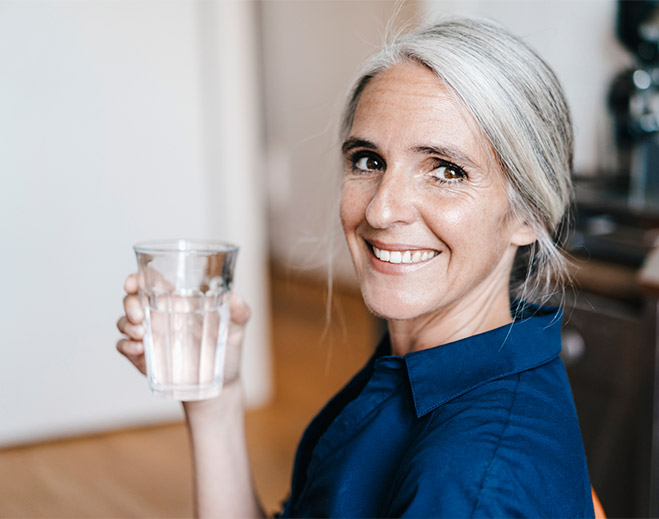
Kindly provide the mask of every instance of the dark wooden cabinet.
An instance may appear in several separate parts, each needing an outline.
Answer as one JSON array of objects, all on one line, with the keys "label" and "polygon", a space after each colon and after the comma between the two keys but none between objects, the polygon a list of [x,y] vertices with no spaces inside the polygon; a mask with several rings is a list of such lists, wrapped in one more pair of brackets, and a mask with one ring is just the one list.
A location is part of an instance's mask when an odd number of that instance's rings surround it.
[{"label": "dark wooden cabinet", "polygon": [[592,484],[598,493],[608,517],[654,517],[658,515],[656,495],[659,491],[652,482],[653,451],[652,446],[654,412],[656,329],[656,300],[640,298],[632,300],[593,293],[583,289],[566,301],[563,334],[563,356],[568,372],[580,421]]}]

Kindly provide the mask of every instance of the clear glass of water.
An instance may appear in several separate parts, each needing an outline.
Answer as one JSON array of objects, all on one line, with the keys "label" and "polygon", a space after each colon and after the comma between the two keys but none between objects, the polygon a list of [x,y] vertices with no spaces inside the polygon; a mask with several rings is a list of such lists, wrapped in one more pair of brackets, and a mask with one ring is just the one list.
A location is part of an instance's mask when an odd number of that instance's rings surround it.
[{"label": "clear glass of water", "polygon": [[167,240],[136,243],[134,247],[138,263],[139,295],[145,314],[145,332],[144,342],[148,381],[153,393],[183,401],[207,399],[218,395],[222,389],[225,352],[229,321],[229,299],[238,247],[223,242],[184,240]]}]

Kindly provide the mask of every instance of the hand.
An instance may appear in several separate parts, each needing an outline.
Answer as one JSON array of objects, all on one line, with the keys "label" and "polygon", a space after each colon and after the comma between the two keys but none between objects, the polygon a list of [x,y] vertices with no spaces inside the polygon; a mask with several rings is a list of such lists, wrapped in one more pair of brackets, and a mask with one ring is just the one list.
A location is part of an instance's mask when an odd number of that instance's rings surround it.
[{"label": "hand", "polygon": [[228,332],[226,353],[224,375],[224,384],[225,386],[234,382],[240,378],[240,372],[242,353],[242,348],[246,326],[251,314],[250,308],[238,294],[231,293],[229,302],[231,319]]},{"label": "hand", "polygon": [[117,323],[117,327],[126,337],[117,342],[117,350],[129,359],[141,373],[146,374],[146,366],[144,354],[144,346],[142,341],[145,331],[143,324],[144,317],[144,313],[138,297],[138,275],[132,274],[125,281],[124,288],[127,294],[124,299],[124,309],[125,315],[120,318]]},{"label": "hand", "polygon": [[[117,328],[126,336],[117,342],[117,350],[128,358],[139,371],[146,375],[146,368],[143,339],[145,331],[143,324],[144,314],[138,295],[138,278],[137,274],[130,274],[125,282],[124,287],[127,294],[124,300],[124,315],[117,321]],[[241,352],[245,329],[251,313],[249,308],[239,295],[232,293],[230,297],[230,309],[231,321],[229,325],[224,375],[224,384],[227,385],[239,379],[240,375]]]}]

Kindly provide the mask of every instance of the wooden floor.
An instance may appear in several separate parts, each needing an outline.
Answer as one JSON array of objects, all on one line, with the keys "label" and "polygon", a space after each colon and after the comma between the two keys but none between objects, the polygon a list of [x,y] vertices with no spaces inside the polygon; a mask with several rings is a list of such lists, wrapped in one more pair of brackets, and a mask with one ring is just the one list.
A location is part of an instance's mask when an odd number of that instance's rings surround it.
[{"label": "wooden floor", "polygon": [[[85,518],[110,517],[188,517],[192,515],[192,485],[188,443],[184,424],[176,423],[136,430],[130,430],[17,448],[0,450],[0,518],[50,517]],[[277,511],[288,490],[295,448],[304,427],[325,402],[370,356],[377,334],[377,325],[364,307],[359,296],[348,290],[338,290],[334,299],[332,323],[324,336],[326,291],[323,286],[292,280],[289,276],[275,275],[272,282],[273,351],[275,375],[275,396],[268,406],[247,413],[246,420],[248,442],[256,486],[267,511]]]}]

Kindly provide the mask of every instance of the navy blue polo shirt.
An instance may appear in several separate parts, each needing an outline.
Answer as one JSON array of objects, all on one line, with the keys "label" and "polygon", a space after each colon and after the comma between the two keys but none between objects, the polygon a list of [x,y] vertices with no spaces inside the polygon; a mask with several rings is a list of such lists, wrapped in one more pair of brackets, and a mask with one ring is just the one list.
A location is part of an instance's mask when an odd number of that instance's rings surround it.
[{"label": "navy blue polo shirt", "polygon": [[306,429],[296,455],[291,494],[282,515],[288,517],[594,517],[589,480],[578,420],[564,366],[560,358],[560,310],[534,307],[514,323],[455,342],[398,357],[393,355],[386,336],[367,365],[327,404]]}]

